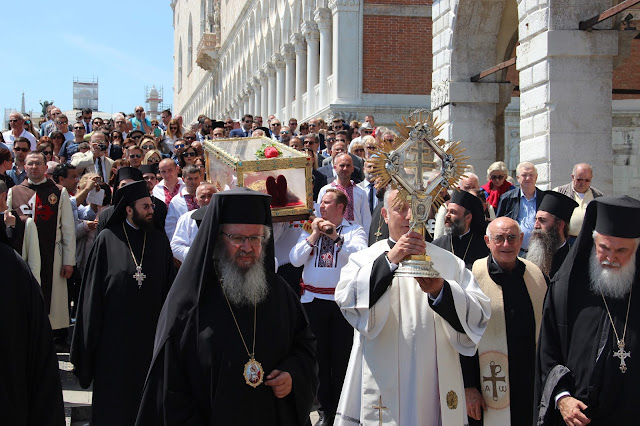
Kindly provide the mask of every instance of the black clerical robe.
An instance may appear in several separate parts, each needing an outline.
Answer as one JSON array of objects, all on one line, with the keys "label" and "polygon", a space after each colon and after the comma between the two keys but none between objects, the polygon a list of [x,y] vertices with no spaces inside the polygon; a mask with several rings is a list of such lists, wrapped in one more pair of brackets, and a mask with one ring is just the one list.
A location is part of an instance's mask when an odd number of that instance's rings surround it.
[{"label": "black clerical robe", "polygon": [[[502,288],[508,352],[508,369],[510,385],[510,405],[511,425],[531,425],[533,416],[533,399],[536,345],[535,334],[535,321],[532,303],[524,281],[525,265],[517,259],[517,265],[511,272],[505,271],[488,256],[489,277]],[[465,388],[473,387],[480,391],[480,372],[477,353],[472,357],[460,356]],[[482,423],[469,418],[471,425],[481,425]]]},{"label": "black clerical robe", "polygon": [[62,392],[57,359],[53,346],[52,334],[40,286],[31,273],[30,269],[20,256],[7,244],[0,242],[0,268],[2,275],[0,282],[0,337],[3,346],[0,355],[0,425],[65,425]]},{"label": "black clerical robe", "polygon": [[567,241],[563,246],[558,249],[554,255],[552,262],[549,278],[553,278],[562,265],[566,257],[569,252],[571,247]]},{"label": "black clerical robe", "polygon": [[[248,386],[243,376],[243,368],[249,358],[219,285],[214,278],[202,285],[199,305],[181,315],[169,332],[169,337],[161,348],[156,349],[157,355],[149,372],[136,425],[175,425],[179,424],[208,425],[303,425],[308,417],[318,384],[315,356],[315,339],[311,332],[303,309],[297,296],[282,278],[273,275],[269,282],[269,296],[256,307],[255,359],[263,366],[265,376],[275,369],[290,372],[293,382],[291,394],[282,399],[276,398],[271,388],[262,384],[255,388]],[[238,308],[234,306],[233,310],[244,339],[250,351],[253,345],[254,306]]]},{"label": "black clerical robe", "polygon": [[[627,369],[624,374],[620,369],[621,359],[612,355],[618,350],[616,338],[601,295],[593,294],[589,289],[588,267],[580,268],[574,268],[569,279],[559,273],[555,278],[545,300],[536,374],[536,404],[543,404],[537,408],[544,425],[564,425],[562,418],[555,406],[555,396],[565,390],[588,406],[584,413],[591,421],[590,425],[627,425],[638,424],[637,396],[640,380],[640,306],[640,281],[636,275],[634,282],[625,339],[625,350],[633,356],[625,359]],[[618,334],[622,337],[629,298],[625,297],[619,300],[606,298]],[[586,264],[586,259],[580,260]]]},{"label": "black clerical robe", "polygon": [[372,213],[372,218],[370,227],[369,232],[368,243],[369,247],[379,241],[384,240],[389,238],[389,231],[388,226],[381,214],[381,209],[384,207],[381,201],[374,209]]},{"label": "black clerical robe", "polygon": [[130,425],[134,423],[146,375],[152,358],[155,332],[158,318],[164,301],[175,276],[175,270],[170,247],[164,232],[157,230],[148,231],[145,250],[143,255],[144,232],[124,224],[131,246],[138,262],[142,259],[142,271],[146,276],[140,288],[133,276],[136,269],[124,232],[122,223],[105,228],[96,239],[88,259],[80,295],[71,351],[71,361],[75,367],[74,372],[83,388],[87,388],[93,381],[92,425]]},{"label": "black clerical robe", "polygon": [[484,240],[484,236],[471,230],[461,237],[445,235],[433,241],[433,244],[455,254],[459,258],[463,260],[467,269],[471,269],[475,261],[488,256],[490,252]]}]

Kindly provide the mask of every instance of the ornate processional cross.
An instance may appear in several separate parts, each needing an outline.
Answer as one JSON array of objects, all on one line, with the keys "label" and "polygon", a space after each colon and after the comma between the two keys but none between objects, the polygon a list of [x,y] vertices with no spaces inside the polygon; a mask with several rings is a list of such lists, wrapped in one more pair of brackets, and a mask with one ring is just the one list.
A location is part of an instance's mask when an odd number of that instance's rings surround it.
[{"label": "ornate processional cross", "polygon": [[379,421],[379,426],[382,426],[382,410],[384,409],[388,409],[388,407],[383,406],[382,403],[382,398],[383,397],[379,396],[379,400],[378,405],[375,405],[370,408],[372,408],[378,411]]},{"label": "ornate processional cross", "polygon": [[137,281],[139,288],[140,289],[142,285],[143,280],[147,277],[146,276],[142,271],[141,266],[137,266],[136,268],[136,272],[137,273],[133,274],[133,278]]},{"label": "ornate processional cross", "polygon": [[625,360],[628,356],[630,359],[630,351],[625,353],[624,349],[625,343],[623,342],[618,342],[618,351],[613,353],[613,356],[616,357],[620,358],[620,364],[619,368],[623,374],[624,373],[625,373],[627,369],[626,365]]}]

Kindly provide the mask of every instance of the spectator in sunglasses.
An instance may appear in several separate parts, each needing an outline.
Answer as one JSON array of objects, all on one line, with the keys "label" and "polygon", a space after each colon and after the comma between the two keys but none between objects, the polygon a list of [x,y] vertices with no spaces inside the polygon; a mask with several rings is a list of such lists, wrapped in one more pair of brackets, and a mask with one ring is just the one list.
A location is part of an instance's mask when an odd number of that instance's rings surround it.
[{"label": "spectator in sunglasses", "polygon": [[183,168],[187,165],[192,165],[196,162],[195,161],[198,156],[196,149],[190,146],[184,149],[180,155],[179,160],[179,164],[181,168]]},{"label": "spectator in sunglasses", "polygon": [[97,131],[92,134],[90,144],[91,150],[85,153],[77,152],[71,159],[71,164],[77,168],[79,176],[86,173],[95,173],[99,175],[103,182],[107,182],[111,179],[113,160],[107,156],[109,144],[106,136],[103,132]]},{"label": "spectator in sunglasses", "polygon": [[12,178],[15,185],[21,184],[27,176],[27,174],[24,167],[27,154],[31,151],[30,146],[30,141],[23,137],[19,137],[14,141],[13,146],[14,162],[12,168],[6,171],[6,175]]}]

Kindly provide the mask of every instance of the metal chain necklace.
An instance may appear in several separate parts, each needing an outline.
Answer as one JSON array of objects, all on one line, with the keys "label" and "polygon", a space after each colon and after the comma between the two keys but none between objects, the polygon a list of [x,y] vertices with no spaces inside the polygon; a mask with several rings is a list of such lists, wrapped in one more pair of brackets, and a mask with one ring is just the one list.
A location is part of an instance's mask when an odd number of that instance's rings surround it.
[{"label": "metal chain necklace", "polygon": [[625,345],[625,339],[630,308],[630,304],[632,295],[632,287],[631,289],[629,297],[627,310],[623,332],[622,339],[620,339],[618,334],[611,314],[609,309],[605,298],[602,292],[601,293],[602,298],[609,318],[614,332],[616,337],[617,342],[618,350],[613,352],[613,357],[620,358],[620,364],[619,368],[623,374],[627,371],[627,367],[625,361],[626,358],[631,356],[630,351],[626,352],[624,351]]},{"label": "metal chain necklace", "polygon": [[[470,244],[473,238],[473,234],[471,234],[471,236],[467,245],[466,249],[462,258],[463,261],[465,261],[466,256],[470,246]],[[453,245],[453,236],[451,236],[451,253],[455,254],[454,248]]]},{"label": "metal chain necklace", "polygon": [[136,273],[132,276],[137,282],[140,290],[142,285],[143,281],[147,276],[142,272],[142,263],[144,258],[144,254],[146,246],[146,238],[147,234],[143,231],[144,233],[143,246],[141,258],[139,264],[137,262],[131,246],[125,226],[123,221],[122,225],[129,249],[135,265],[136,267]]},{"label": "metal chain necklace", "polygon": [[263,383],[264,371],[261,363],[255,360],[255,345],[257,308],[257,304],[254,300],[254,315],[253,338],[252,350],[250,353],[230,303],[222,287],[222,280],[217,273],[216,268],[213,268],[221,285],[222,293],[226,301],[246,351],[250,359],[244,366],[243,370],[243,374],[246,384],[254,388]]}]

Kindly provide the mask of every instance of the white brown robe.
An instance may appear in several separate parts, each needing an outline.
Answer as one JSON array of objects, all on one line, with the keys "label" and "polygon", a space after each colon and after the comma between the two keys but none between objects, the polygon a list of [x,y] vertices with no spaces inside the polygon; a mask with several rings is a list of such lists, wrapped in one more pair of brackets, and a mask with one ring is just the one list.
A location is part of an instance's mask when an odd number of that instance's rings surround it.
[{"label": "white brown robe", "polygon": [[[391,285],[373,306],[369,307],[370,284],[373,262],[383,253],[389,251],[389,244],[385,239],[351,256],[336,289],[335,298],[345,317],[355,329],[354,343],[335,421],[335,425],[378,425],[381,418],[384,425],[461,425],[466,423],[466,405],[458,354],[473,355],[483,333],[490,315],[489,300],[480,290],[475,280],[462,261],[443,249],[427,243],[427,249],[435,268],[449,284],[457,316],[465,333],[458,332],[429,306],[428,295],[421,290],[415,279],[394,277]],[[380,405],[380,399],[385,408],[379,411],[372,407]]]}]

